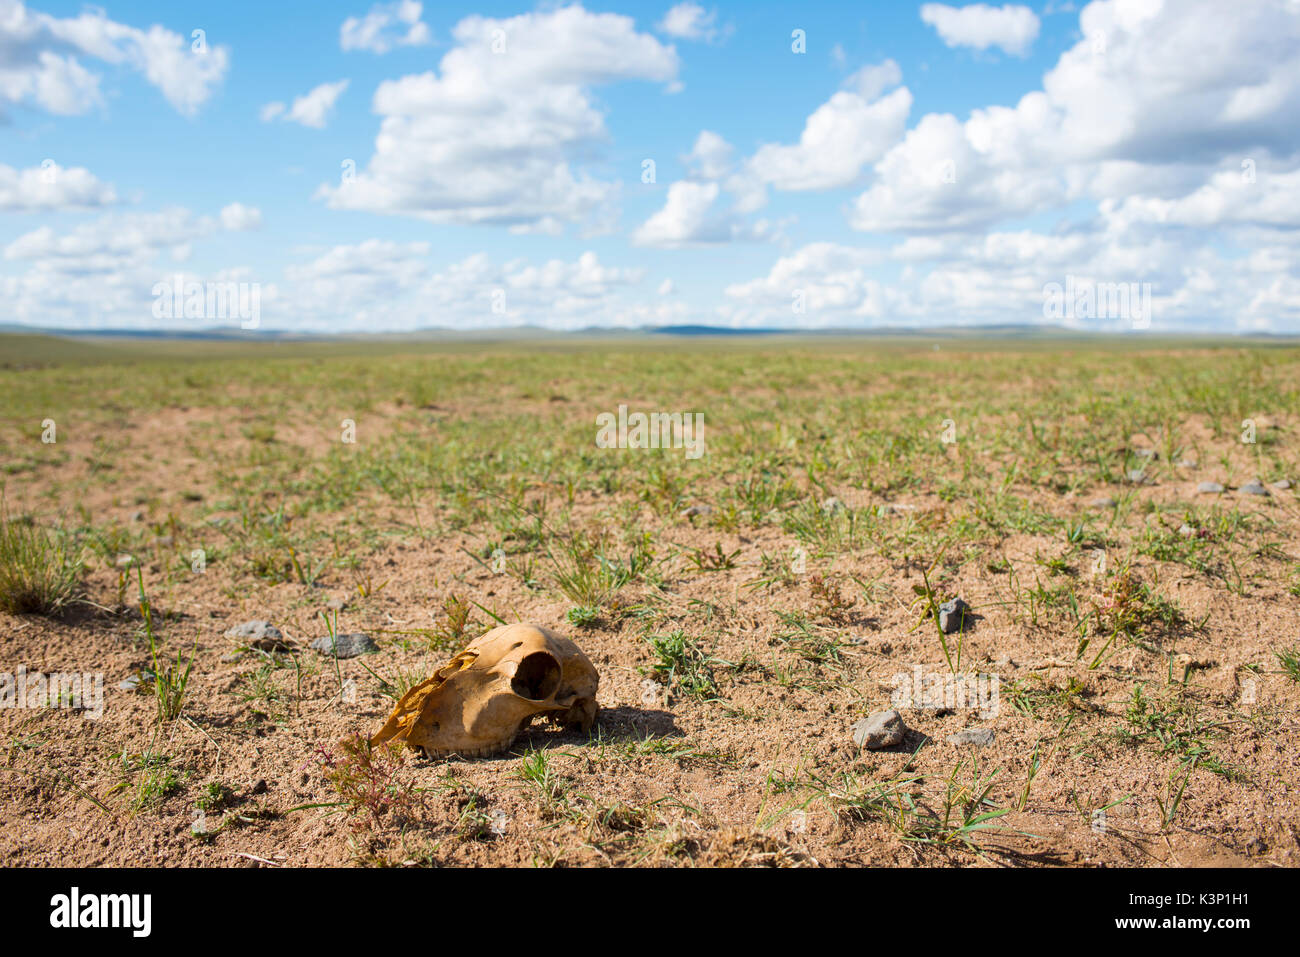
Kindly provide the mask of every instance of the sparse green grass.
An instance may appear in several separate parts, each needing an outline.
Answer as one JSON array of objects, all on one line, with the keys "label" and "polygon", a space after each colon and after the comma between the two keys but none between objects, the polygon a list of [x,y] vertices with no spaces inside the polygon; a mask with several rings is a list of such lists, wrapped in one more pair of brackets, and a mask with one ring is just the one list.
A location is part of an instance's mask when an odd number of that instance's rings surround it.
[{"label": "sparse green grass", "polygon": [[64,610],[76,595],[82,572],[82,564],[78,549],[27,519],[13,518],[0,496],[0,607],[13,614],[31,614],[54,615]]},{"label": "sparse green grass", "polygon": [[[212,344],[210,361],[185,356],[176,344],[107,345],[59,357],[0,359],[0,450],[13,500],[38,521],[3,519],[0,576],[14,566],[45,576],[46,610],[67,606],[84,580],[103,624],[136,638],[160,724],[147,730],[239,753],[252,738],[289,741],[326,711],[353,715],[340,696],[348,676],[394,700],[494,622],[545,619],[593,653],[603,679],[638,667],[658,684],[650,698],[612,701],[589,741],[565,751],[538,748],[469,767],[465,780],[434,790],[447,807],[427,809],[416,776],[366,748],[322,759],[309,808],[348,813],[366,863],[433,862],[510,854],[540,863],[700,862],[718,832],[719,798],[672,790],[684,770],[725,778],[730,794],[763,780],[754,756],[806,748],[839,762],[768,783],[771,795],[833,808],[836,829],[803,836],[823,863],[881,848],[928,863],[983,853],[1005,814],[1061,813],[1076,826],[1133,786],[1106,763],[1117,751],[1155,771],[1142,805],[1176,842],[1209,774],[1253,800],[1276,782],[1257,778],[1232,729],[1245,726],[1268,742],[1261,755],[1286,747],[1274,705],[1300,682],[1300,656],[1290,635],[1250,651],[1264,694],[1253,710],[1206,692],[1188,658],[1245,668],[1233,650],[1263,610],[1300,593],[1292,494],[1196,496],[1195,481],[1299,476],[1293,409],[1300,408],[1300,352],[1294,348],[1084,342],[1073,351],[1030,343],[830,340],[679,344],[665,338],[648,345]],[[915,725],[937,743],[919,754],[840,760],[851,714],[874,708],[888,674],[918,661],[938,669],[1001,672],[1004,710],[986,768],[943,751],[948,717],[923,712]],[[175,652],[176,634],[202,633],[211,607],[267,599],[304,638],[332,597],[350,600],[325,626],[384,634],[383,655],[353,662],[249,653],[223,704],[267,715],[279,728],[241,720],[216,731],[188,701],[213,662]],[[642,408],[702,410],[707,422],[704,458],[596,449],[590,417],[628,398]],[[184,763],[136,765],[128,772],[128,807],[168,810],[189,781],[230,773],[207,752]],[[189,414],[159,482],[135,461],[150,414]],[[934,607],[960,595],[988,619],[968,634],[939,634]],[[1282,421],[1243,451],[1236,424],[1262,412]],[[195,600],[192,550],[201,546],[218,597]],[[204,787],[184,795],[197,810],[217,810],[230,796]],[[60,420],[60,445],[42,446],[31,430],[47,414]],[[262,812],[243,800],[227,817],[244,827]],[[358,444],[337,441],[342,416],[357,420]],[[767,803],[760,822],[775,826],[792,808]],[[957,422],[957,443],[939,442],[939,421]],[[12,761],[49,752],[14,742]],[[1141,467],[1156,485],[1127,481]],[[1116,847],[1083,835],[1104,856]]]},{"label": "sparse green grass", "polygon": [[1274,652],[1280,664],[1284,675],[1294,682],[1300,683],[1300,647]]},{"label": "sparse green grass", "polygon": [[676,630],[668,634],[648,636],[646,640],[655,659],[648,672],[663,682],[673,691],[679,694],[708,700],[717,696],[718,689],[713,672],[713,667],[718,664],[726,664],[706,653],[698,641],[689,637],[683,630]]}]

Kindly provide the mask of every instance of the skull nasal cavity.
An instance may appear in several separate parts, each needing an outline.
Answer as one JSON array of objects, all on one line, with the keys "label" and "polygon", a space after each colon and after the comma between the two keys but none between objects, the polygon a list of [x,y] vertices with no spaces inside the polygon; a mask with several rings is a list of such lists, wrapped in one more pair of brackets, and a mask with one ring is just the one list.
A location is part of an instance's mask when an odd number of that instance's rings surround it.
[{"label": "skull nasal cavity", "polygon": [[558,688],[561,675],[560,665],[553,656],[545,652],[539,651],[530,654],[521,661],[511,682],[512,689],[518,696],[534,700],[543,700],[549,698]]}]

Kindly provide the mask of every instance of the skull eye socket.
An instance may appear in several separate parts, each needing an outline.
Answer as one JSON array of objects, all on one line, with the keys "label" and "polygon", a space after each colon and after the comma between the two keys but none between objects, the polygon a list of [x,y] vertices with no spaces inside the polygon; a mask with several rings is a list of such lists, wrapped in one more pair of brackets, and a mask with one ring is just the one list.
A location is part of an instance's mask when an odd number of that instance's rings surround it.
[{"label": "skull eye socket", "polygon": [[537,651],[526,656],[519,664],[511,681],[512,690],[518,696],[532,700],[545,700],[555,693],[560,684],[561,672],[560,665],[552,655],[543,651]]}]

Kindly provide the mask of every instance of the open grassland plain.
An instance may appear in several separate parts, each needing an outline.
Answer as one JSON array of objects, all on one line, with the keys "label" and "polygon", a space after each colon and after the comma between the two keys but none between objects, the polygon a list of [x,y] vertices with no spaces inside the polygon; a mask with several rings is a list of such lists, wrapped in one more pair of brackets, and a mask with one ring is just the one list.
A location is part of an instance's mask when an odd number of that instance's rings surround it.
[{"label": "open grassland plain", "polygon": [[[1252,345],[747,340],[458,343],[116,343],[4,337],[0,370],[4,521],[0,536],[0,673],[0,864],[9,865],[1153,865],[1300,864],[1300,542],[1300,348]],[[536,724],[497,758],[429,760],[408,750],[340,746],[349,736],[374,734],[401,694],[490,626],[530,620],[575,638],[600,672],[600,716],[590,733]],[[696,448],[601,448],[597,416],[633,412],[702,414]],[[894,707],[909,728],[900,743],[874,751],[854,743],[855,722]],[[323,635],[365,632],[379,650],[343,661],[307,647]],[[32,676],[88,675],[82,695],[46,694]],[[225,636],[231,627],[256,618],[277,626],[282,643]],[[970,616],[945,633],[937,606],[960,597]],[[92,675],[102,675],[102,708],[87,703]]]}]

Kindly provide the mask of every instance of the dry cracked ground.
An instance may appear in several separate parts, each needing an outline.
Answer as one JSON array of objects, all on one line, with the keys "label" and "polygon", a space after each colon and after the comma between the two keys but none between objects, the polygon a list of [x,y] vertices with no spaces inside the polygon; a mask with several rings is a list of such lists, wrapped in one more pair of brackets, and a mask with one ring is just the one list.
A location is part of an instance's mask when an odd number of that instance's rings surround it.
[{"label": "dry cracked ground", "polygon": [[[7,337],[2,342],[0,444],[6,512],[0,549],[0,862],[10,866],[594,865],[1292,866],[1300,862],[1297,719],[1300,696],[1300,349],[1259,345],[845,341],[506,343],[112,343]],[[490,626],[532,621],[574,638],[598,670],[600,714],[590,733],[536,722],[502,755],[471,761],[365,746],[403,692]],[[703,451],[598,447],[596,417],[634,411],[703,414]],[[852,729],[864,717],[896,707],[909,730],[897,744],[860,749]],[[66,691],[42,697],[34,675],[102,675],[102,710]],[[309,647],[328,633],[365,633],[378,650],[343,660]],[[971,606],[965,627],[944,633],[933,611],[956,597]],[[281,644],[226,636],[253,619],[276,626]]]}]

